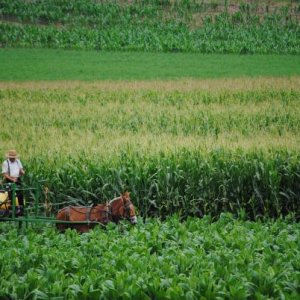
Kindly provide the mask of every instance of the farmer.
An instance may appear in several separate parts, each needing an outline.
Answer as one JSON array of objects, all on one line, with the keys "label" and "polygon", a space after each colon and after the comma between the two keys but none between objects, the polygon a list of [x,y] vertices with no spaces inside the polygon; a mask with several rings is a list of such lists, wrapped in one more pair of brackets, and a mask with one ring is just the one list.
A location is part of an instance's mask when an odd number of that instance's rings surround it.
[{"label": "farmer", "polygon": [[[20,186],[21,184],[21,178],[25,173],[21,162],[18,158],[18,154],[17,154],[16,150],[9,150],[7,154],[6,155],[6,160],[3,162],[2,167],[2,174],[4,178],[4,181],[8,183],[14,183]],[[23,195],[21,191],[17,190],[16,193],[19,203],[21,211],[22,212],[23,211],[24,199]],[[11,194],[10,197],[11,199]]]}]

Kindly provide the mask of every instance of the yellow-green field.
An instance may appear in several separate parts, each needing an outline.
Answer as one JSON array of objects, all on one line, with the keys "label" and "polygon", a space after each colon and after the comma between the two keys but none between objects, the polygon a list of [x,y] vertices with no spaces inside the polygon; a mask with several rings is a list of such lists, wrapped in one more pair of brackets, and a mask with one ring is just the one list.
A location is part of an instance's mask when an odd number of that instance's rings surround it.
[{"label": "yellow-green field", "polygon": [[11,148],[17,148],[24,159],[43,154],[49,157],[55,154],[76,156],[83,153],[92,156],[96,155],[105,157],[118,154],[120,150],[130,150],[149,153],[168,152],[184,148],[201,150],[205,152],[217,149],[270,150],[285,149],[298,152],[300,145],[300,77],[282,79],[278,78],[198,80],[135,82],[101,82],[87,83],[67,81],[63,82],[50,82],[0,83],[1,110],[0,115],[2,122],[0,148],[1,154]]}]

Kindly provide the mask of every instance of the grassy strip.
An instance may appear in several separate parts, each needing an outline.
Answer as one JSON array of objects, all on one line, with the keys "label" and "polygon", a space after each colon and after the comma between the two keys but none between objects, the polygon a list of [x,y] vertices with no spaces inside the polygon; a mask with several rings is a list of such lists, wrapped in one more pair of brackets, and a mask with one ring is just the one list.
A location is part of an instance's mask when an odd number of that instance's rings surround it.
[{"label": "grassy strip", "polygon": [[0,81],[57,80],[83,80],[87,81],[100,80],[166,80],[184,78],[226,78],[271,76],[294,76],[300,74],[300,56],[278,55],[254,55],[250,56],[240,55],[212,55],[175,53],[171,54],[163,53],[140,53],[83,51],[77,51],[25,49],[0,49]]},{"label": "grassy strip", "polygon": [[229,215],[224,215],[214,224],[208,216],[202,219],[189,219],[181,224],[178,218],[173,217],[162,223],[157,220],[148,220],[146,224],[139,224],[134,228],[124,225],[122,231],[113,225],[109,226],[107,231],[95,230],[82,236],[70,231],[61,236],[52,228],[40,229],[38,235],[36,230],[29,229],[21,236],[7,224],[0,224],[0,260],[4,262],[0,268],[1,279],[0,286],[0,297],[10,296],[14,299],[28,298],[37,299],[155,299],[249,299],[281,298],[296,299],[299,294],[299,224],[281,220],[275,222],[255,223],[234,219]]},{"label": "grassy strip", "polygon": [[184,78],[176,80],[124,80],[83,81],[76,80],[46,81],[0,81],[0,90],[36,90],[43,91],[48,90],[75,91],[79,92],[80,89],[83,92],[99,90],[107,92],[108,91],[118,91],[123,93],[144,91],[167,92],[165,91],[173,92],[177,91],[182,92],[195,92],[195,91],[215,94],[221,92],[248,92],[252,90],[262,91],[268,89],[277,91],[280,90],[298,90],[300,83],[300,76],[291,76],[286,77],[254,77],[232,78],[206,79],[193,79]]}]

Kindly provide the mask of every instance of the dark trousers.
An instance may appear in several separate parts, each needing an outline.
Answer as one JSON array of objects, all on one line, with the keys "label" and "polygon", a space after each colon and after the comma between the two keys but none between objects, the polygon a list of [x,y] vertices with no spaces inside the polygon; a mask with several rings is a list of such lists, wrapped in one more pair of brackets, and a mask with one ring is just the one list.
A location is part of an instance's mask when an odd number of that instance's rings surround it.
[{"label": "dark trousers", "polygon": [[[19,205],[24,206],[24,199],[23,192],[19,190],[17,190],[16,193],[17,199],[18,197]],[[17,182],[14,183],[16,184],[18,188],[21,187],[21,180],[19,177]],[[9,191],[9,197],[12,201],[12,191]],[[6,179],[6,183],[13,183],[15,182],[8,180],[10,179]]]}]

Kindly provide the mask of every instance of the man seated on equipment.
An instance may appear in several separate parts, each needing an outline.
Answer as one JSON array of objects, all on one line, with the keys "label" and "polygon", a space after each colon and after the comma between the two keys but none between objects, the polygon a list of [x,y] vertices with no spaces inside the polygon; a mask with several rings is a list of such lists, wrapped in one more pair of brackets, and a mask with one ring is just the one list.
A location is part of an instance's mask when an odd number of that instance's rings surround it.
[{"label": "man seated on equipment", "polygon": [[[21,162],[18,157],[16,150],[9,150],[7,154],[6,155],[6,160],[3,162],[2,167],[2,174],[6,183],[14,183],[20,186],[21,184],[21,178],[25,173]],[[19,190],[16,191],[16,196],[18,197],[21,213],[23,212],[24,200],[23,193]],[[11,194],[10,197],[11,199]]]}]

